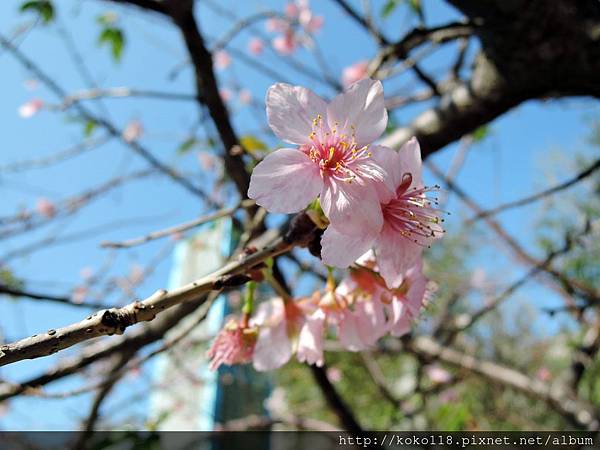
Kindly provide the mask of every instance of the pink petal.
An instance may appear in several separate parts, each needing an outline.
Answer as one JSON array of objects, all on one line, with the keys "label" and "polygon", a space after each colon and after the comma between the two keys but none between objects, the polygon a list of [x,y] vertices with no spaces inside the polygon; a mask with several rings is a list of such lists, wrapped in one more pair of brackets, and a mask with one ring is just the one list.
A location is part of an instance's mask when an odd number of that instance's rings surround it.
[{"label": "pink petal", "polygon": [[399,153],[387,147],[379,146],[372,146],[371,149],[373,161],[379,166],[385,168],[387,175],[383,183],[377,183],[375,187],[380,201],[383,205],[387,203],[396,196],[395,193],[397,186],[402,182],[403,168],[403,164]]},{"label": "pink petal", "polygon": [[354,132],[357,143],[360,147],[372,143],[382,134],[386,127],[388,118],[384,103],[383,88],[381,82],[370,79],[364,79],[354,84],[345,92],[336,96],[327,108],[327,118],[330,129],[337,125],[338,133],[350,135]]},{"label": "pink petal", "polygon": [[320,114],[325,122],[327,107],[326,102],[309,89],[298,86],[293,86],[282,83],[277,83],[269,88],[266,98],[268,122],[274,133],[285,142],[299,144],[311,143],[309,136],[312,131],[313,121]]},{"label": "pink petal", "polygon": [[375,251],[380,273],[389,288],[397,287],[402,282],[404,273],[414,265],[422,254],[422,247],[414,242],[409,238],[404,237],[385,223],[375,246]]},{"label": "pink petal", "polygon": [[253,358],[253,365],[256,371],[267,371],[276,369],[282,366],[288,362],[292,355],[292,344],[287,334],[286,323],[283,319],[282,321],[271,327],[260,328],[259,334],[255,348]]},{"label": "pink petal", "polygon": [[410,286],[405,296],[408,312],[412,318],[417,317],[423,305],[424,299],[426,292],[427,279],[425,277],[422,271],[422,260],[420,257],[416,264],[406,272],[406,280]]},{"label": "pink petal", "polygon": [[332,224],[339,232],[350,235],[369,234],[378,233],[384,223],[380,205],[377,199],[377,193],[371,184],[366,184],[360,179],[350,182],[327,178],[321,193],[321,205],[324,212]]},{"label": "pink petal", "polygon": [[361,351],[367,349],[368,347],[362,340],[359,329],[356,316],[346,309],[342,314],[338,327],[338,338],[343,347],[351,351]]},{"label": "pink petal", "polygon": [[323,340],[325,320],[325,314],[320,309],[308,317],[300,332],[297,353],[298,361],[321,367],[324,363],[323,350]]},{"label": "pink petal", "polygon": [[269,211],[276,213],[293,213],[301,210],[314,200],[322,189],[323,184],[318,166],[311,161],[308,156],[299,150],[282,148],[270,154],[254,168],[251,177],[248,196]]},{"label": "pink petal", "polygon": [[387,331],[386,322],[383,305],[377,300],[360,301],[355,306],[355,312],[356,322],[362,342],[369,347],[374,345],[380,337],[382,337]]},{"label": "pink petal", "polygon": [[407,312],[407,308],[405,304],[398,299],[394,299],[392,302],[392,312],[389,324],[388,330],[391,335],[397,337],[401,336],[409,332],[411,328],[411,316]]},{"label": "pink petal", "polygon": [[337,267],[344,268],[348,267],[370,248],[373,244],[376,236],[365,232],[353,235],[345,235],[336,230],[333,226],[329,226],[326,230],[321,240],[321,247],[322,245],[321,256],[324,264]]},{"label": "pink petal", "polygon": [[401,183],[403,174],[406,173],[410,173],[413,178],[412,186],[417,187],[422,187],[422,164],[420,147],[417,138],[413,137],[402,146],[397,152],[399,156],[398,161],[400,165],[396,171],[394,171],[394,179],[397,187]]}]

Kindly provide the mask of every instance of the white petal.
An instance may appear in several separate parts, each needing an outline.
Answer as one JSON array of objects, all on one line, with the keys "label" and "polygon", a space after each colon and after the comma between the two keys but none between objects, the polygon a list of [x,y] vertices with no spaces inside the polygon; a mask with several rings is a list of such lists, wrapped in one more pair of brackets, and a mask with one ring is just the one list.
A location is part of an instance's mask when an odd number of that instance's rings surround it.
[{"label": "white petal", "polygon": [[313,120],[320,114],[326,125],[327,103],[308,88],[281,83],[277,83],[270,87],[266,96],[266,105],[268,121],[271,128],[276,135],[285,142],[297,144],[310,143],[309,135],[312,131]]},{"label": "white petal", "polygon": [[388,118],[384,102],[383,87],[380,81],[365,79],[354,84],[345,92],[336,96],[327,108],[327,119],[330,128],[337,128],[339,134],[351,135],[355,132],[355,137],[359,147],[369,144],[376,140],[385,130]]},{"label": "white petal", "polygon": [[301,210],[314,200],[322,189],[323,184],[318,166],[311,161],[307,155],[298,150],[283,148],[270,154],[254,168],[251,177],[248,196],[256,201],[258,205],[262,206],[270,212],[279,213],[293,213]]}]

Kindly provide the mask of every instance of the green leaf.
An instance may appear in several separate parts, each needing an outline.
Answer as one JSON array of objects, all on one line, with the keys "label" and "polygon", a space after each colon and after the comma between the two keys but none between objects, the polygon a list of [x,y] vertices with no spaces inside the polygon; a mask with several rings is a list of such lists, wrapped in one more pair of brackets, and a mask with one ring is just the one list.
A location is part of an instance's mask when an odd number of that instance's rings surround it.
[{"label": "green leaf", "polygon": [[420,17],[422,17],[423,12],[422,11],[422,7],[421,0],[408,0],[408,4],[414,13]]},{"label": "green leaf", "polygon": [[120,61],[125,42],[124,34],[121,29],[111,26],[107,26],[101,32],[98,40],[100,45],[105,44],[110,46],[113,58],[116,62]]},{"label": "green leaf", "polygon": [[14,289],[23,289],[24,285],[23,281],[15,277],[13,273],[10,269],[6,268],[0,268],[0,285],[2,285]]},{"label": "green leaf", "polygon": [[482,141],[490,135],[490,130],[489,126],[485,125],[483,125],[475,130],[472,134],[471,132],[471,137],[474,143],[477,143]]},{"label": "green leaf", "polygon": [[20,7],[21,12],[29,11],[33,11],[38,14],[43,23],[48,24],[53,20],[55,13],[54,8],[52,4],[49,0],[31,0],[23,3]]},{"label": "green leaf", "polygon": [[386,18],[393,13],[393,12],[398,5],[400,0],[388,0],[384,5],[381,10],[380,15],[382,18]]},{"label": "green leaf", "polygon": [[245,150],[251,154],[257,151],[267,151],[268,149],[267,145],[264,142],[252,135],[245,135],[240,138],[240,143]]},{"label": "green leaf", "polygon": [[96,122],[91,120],[87,120],[84,127],[84,136],[86,137],[90,137],[93,133],[96,128]]},{"label": "green leaf", "polygon": [[412,12],[421,17],[423,13],[422,8],[421,0],[388,0],[383,6],[380,14],[382,18],[386,18],[392,14],[398,5],[404,2],[408,5]]},{"label": "green leaf", "polygon": [[177,148],[176,152],[179,156],[185,154],[191,150],[194,146],[198,144],[198,140],[194,137],[190,137],[187,139]]}]

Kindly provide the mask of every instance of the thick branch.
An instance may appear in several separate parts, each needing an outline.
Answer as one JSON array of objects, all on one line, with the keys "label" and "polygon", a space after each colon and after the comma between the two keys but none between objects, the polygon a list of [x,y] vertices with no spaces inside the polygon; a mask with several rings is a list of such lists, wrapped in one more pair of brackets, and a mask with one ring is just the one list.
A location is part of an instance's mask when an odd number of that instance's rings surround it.
[{"label": "thick branch", "polygon": [[0,366],[5,365],[26,359],[31,359],[46,356],[93,338],[107,335],[122,334],[126,328],[137,323],[152,320],[161,312],[176,305],[199,299],[204,294],[211,291],[240,285],[248,281],[249,277],[242,274],[247,270],[269,258],[285,252],[292,248],[294,244],[286,242],[283,238],[279,238],[263,249],[236,262],[232,262],[212,274],[169,292],[163,289],[157,291],[149,297],[141,301],[136,301],[123,307],[100,311],[79,322],[57,329],[50,329],[45,333],[37,335],[0,347]]}]

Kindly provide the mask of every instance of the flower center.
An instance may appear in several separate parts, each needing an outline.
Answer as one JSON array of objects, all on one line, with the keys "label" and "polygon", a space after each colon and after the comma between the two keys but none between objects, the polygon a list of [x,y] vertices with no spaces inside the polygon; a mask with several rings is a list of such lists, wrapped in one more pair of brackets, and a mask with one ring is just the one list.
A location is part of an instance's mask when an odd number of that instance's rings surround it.
[{"label": "flower center", "polygon": [[396,190],[396,198],[382,206],[384,220],[397,232],[402,236],[420,245],[424,245],[423,240],[434,238],[445,231],[439,226],[444,220],[439,217],[441,211],[436,208],[437,199],[427,197],[427,193],[436,192],[441,188],[437,185],[430,187],[410,187],[412,183],[412,177],[411,173],[405,173],[402,182]]},{"label": "flower center", "polygon": [[351,183],[356,177],[356,173],[352,166],[358,161],[368,158],[372,155],[369,150],[368,146],[358,147],[355,137],[355,127],[351,125],[350,128],[352,132],[350,136],[343,134],[339,134],[337,128],[340,124],[336,122],[335,126],[330,130],[324,123],[322,116],[318,115],[312,122],[312,131],[309,136],[311,143],[302,145],[300,149],[309,156],[314,163],[319,165],[322,175],[333,177],[341,181],[345,181]]}]

